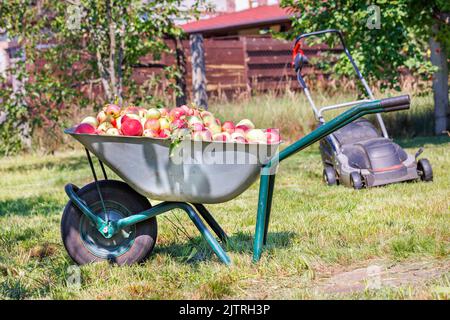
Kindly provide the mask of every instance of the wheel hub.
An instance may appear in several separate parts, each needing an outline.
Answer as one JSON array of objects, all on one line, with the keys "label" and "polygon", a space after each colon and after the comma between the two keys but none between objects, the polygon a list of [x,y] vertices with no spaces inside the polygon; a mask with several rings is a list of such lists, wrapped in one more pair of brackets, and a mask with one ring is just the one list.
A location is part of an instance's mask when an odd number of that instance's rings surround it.
[{"label": "wheel hub", "polygon": [[111,224],[130,215],[129,211],[118,203],[114,203],[109,201],[105,202],[106,215],[100,202],[91,206],[92,211],[103,219],[108,222],[100,232],[97,228],[87,217],[83,215],[80,222],[80,233],[84,246],[94,255],[100,258],[106,259],[110,259],[121,255],[128,251],[134,242],[135,232],[135,226],[126,227],[114,234],[109,234]]}]

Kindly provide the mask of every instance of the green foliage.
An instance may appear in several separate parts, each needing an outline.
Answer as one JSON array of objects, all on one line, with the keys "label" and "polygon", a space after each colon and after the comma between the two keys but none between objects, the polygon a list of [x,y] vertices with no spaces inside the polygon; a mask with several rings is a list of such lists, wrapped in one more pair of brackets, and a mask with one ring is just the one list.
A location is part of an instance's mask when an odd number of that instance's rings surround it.
[{"label": "green foliage", "polygon": [[[443,41],[445,47],[449,48],[449,26],[435,18],[439,14],[450,12],[450,5],[448,1],[442,0],[430,1],[400,0],[392,1],[382,0],[370,2],[363,0],[356,1],[340,0],[329,1],[301,0],[282,0],[282,6],[292,8],[297,17],[292,20],[293,30],[290,35],[292,37],[302,33],[333,28],[343,30],[349,48],[362,72],[371,80],[380,80],[382,86],[399,89],[398,84],[401,69],[405,67],[415,74],[427,77],[435,70],[429,61],[428,41],[432,33],[432,25],[437,24],[439,28],[437,38]],[[349,60],[341,58],[337,63],[328,66],[331,71],[338,75],[354,75]],[[372,27],[373,18],[376,13],[371,5],[379,6],[380,18],[380,28]],[[332,46],[337,43],[335,36],[321,38]]]},{"label": "green foliage", "polygon": [[[202,1],[196,1],[194,5],[188,8],[183,7],[181,0],[146,1],[136,0],[82,0],[70,1],[48,0],[1,0],[0,13],[0,30],[6,32],[8,39],[17,42],[18,46],[17,54],[25,59],[17,58],[0,85],[1,110],[8,112],[7,122],[0,129],[0,135],[5,138],[8,144],[17,145],[13,148],[7,147],[0,150],[3,154],[19,150],[21,138],[20,125],[24,123],[30,127],[30,136],[36,128],[42,128],[51,133],[57,138],[61,138],[61,119],[67,118],[72,109],[85,106],[89,104],[95,108],[107,102],[128,100],[134,102],[160,103],[151,90],[143,90],[132,81],[133,69],[139,64],[142,57],[151,54],[157,61],[163,53],[171,52],[164,40],[180,38],[182,30],[174,24],[174,19],[182,19],[197,13]],[[178,91],[173,79],[179,75],[179,71],[173,67],[166,67],[162,75],[169,83],[167,90]],[[10,83],[13,77],[20,80],[20,89],[12,90]],[[93,101],[92,91],[104,93]],[[159,81],[151,83],[153,87],[161,83]]]}]

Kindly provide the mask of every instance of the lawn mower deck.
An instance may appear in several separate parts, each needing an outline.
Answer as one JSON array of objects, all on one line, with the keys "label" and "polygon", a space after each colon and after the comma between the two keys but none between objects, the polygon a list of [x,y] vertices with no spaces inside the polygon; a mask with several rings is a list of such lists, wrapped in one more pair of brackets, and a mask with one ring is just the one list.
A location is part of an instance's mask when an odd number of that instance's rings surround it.
[{"label": "lawn mower deck", "polygon": [[[406,153],[400,146],[389,139],[383,137],[372,123],[363,117],[336,131],[331,137],[321,140],[320,145],[321,154],[324,167],[323,176],[325,182],[330,185],[339,183],[359,189],[364,186],[369,187],[377,186],[411,180],[415,180],[421,177],[430,179],[429,175],[419,174],[415,157]],[[336,143],[336,149],[334,148],[333,139]],[[425,173],[430,174],[427,170]]]}]

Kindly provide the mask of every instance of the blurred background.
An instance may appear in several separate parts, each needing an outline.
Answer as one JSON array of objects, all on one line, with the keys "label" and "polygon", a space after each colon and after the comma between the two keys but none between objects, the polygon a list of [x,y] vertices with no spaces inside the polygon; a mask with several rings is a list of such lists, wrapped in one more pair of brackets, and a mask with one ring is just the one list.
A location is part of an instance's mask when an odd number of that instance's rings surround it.
[{"label": "blurred background", "polygon": [[[7,155],[30,151],[49,152],[73,146],[64,138],[63,128],[71,126],[83,116],[93,113],[108,102],[171,107],[191,102],[218,112],[219,116],[235,119],[250,117],[261,127],[279,127],[287,140],[294,139],[310,131],[314,125],[313,117],[303,97],[291,65],[293,39],[301,33],[330,28],[341,29],[346,36],[349,48],[378,98],[388,96],[400,91],[414,95],[412,111],[387,116],[388,127],[394,137],[408,137],[447,134],[449,123],[448,88],[448,63],[449,5],[439,0],[425,3],[410,1],[400,1],[394,5],[387,4],[371,5],[361,0],[344,6],[339,0],[319,4],[314,1],[238,0],[195,1],[164,0],[90,1],[14,0],[1,3],[0,48],[0,135],[2,140],[0,154]],[[363,95],[357,80],[336,39],[326,37],[313,42],[303,43],[302,47],[311,64],[302,70],[308,83],[321,105],[351,100]]]}]

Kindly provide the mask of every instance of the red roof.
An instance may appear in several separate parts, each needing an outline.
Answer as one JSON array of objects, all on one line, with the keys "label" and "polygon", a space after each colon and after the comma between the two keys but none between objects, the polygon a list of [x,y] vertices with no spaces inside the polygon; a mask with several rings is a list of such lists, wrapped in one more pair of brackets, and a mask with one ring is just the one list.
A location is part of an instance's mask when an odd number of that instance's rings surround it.
[{"label": "red roof", "polygon": [[245,27],[250,27],[262,24],[273,23],[277,23],[289,21],[290,17],[287,9],[280,8],[278,5],[272,5],[268,6],[258,6],[258,7],[236,12],[223,14],[212,18],[190,22],[181,26],[186,33],[193,33],[209,31],[217,31],[227,29],[233,29]]}]

